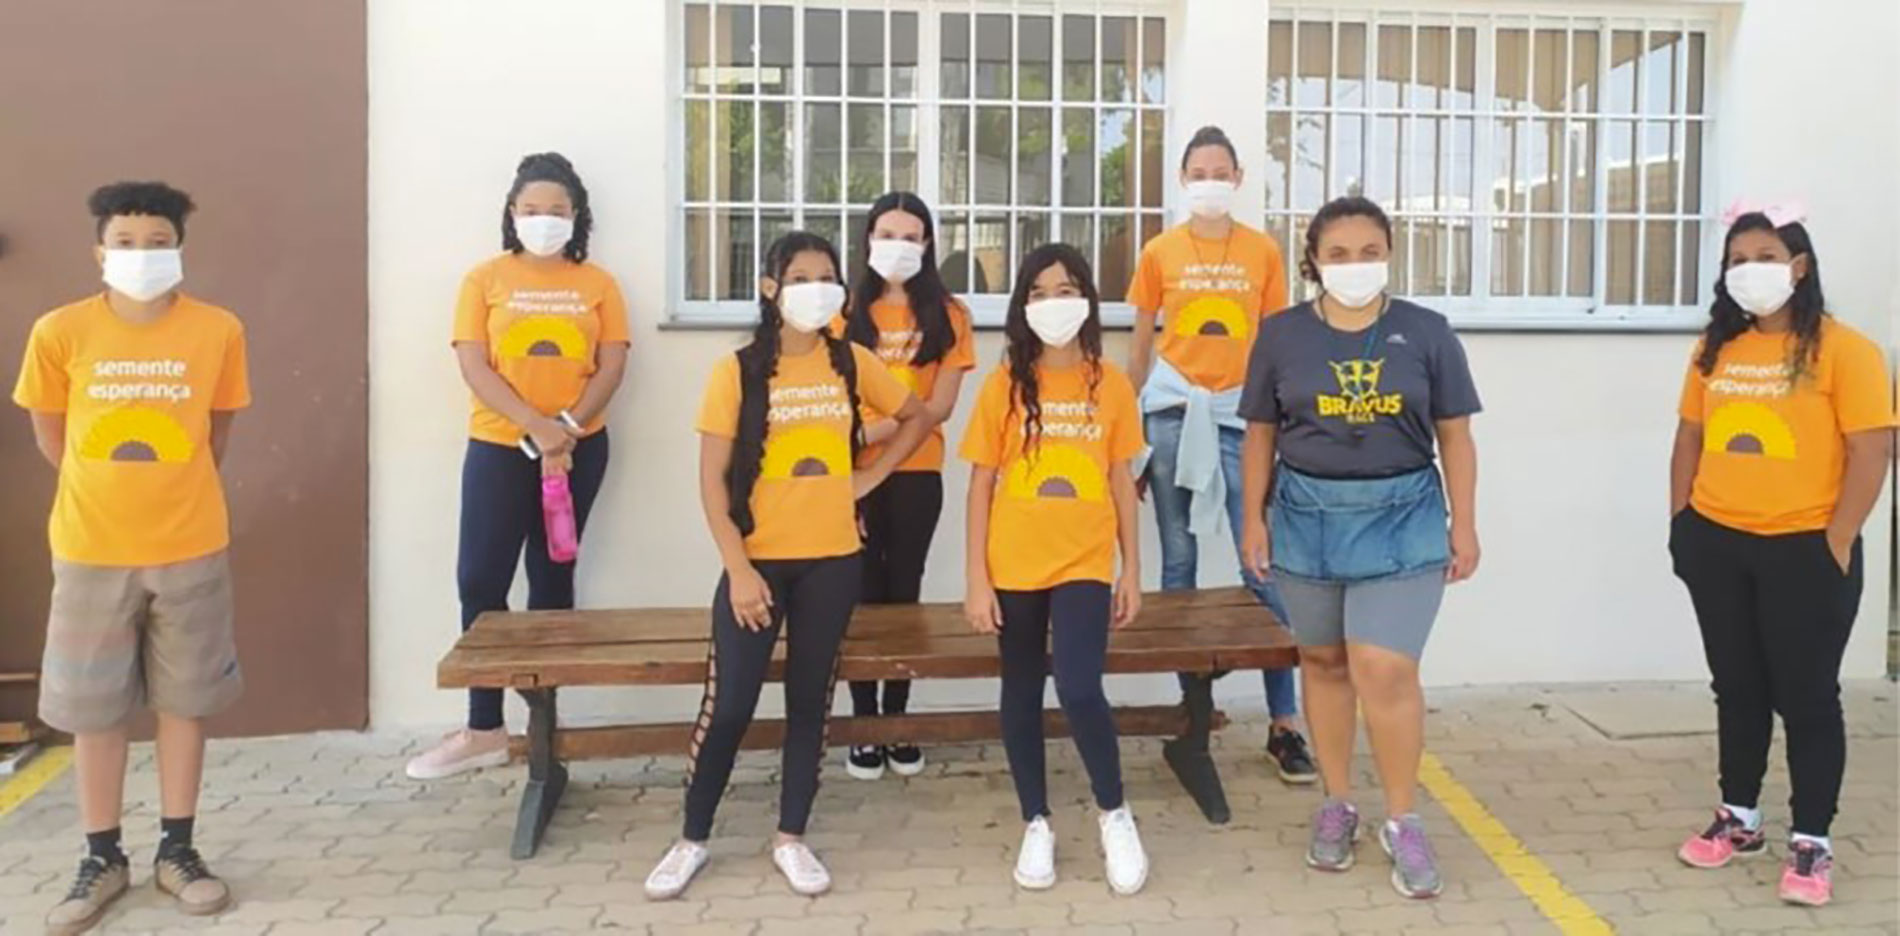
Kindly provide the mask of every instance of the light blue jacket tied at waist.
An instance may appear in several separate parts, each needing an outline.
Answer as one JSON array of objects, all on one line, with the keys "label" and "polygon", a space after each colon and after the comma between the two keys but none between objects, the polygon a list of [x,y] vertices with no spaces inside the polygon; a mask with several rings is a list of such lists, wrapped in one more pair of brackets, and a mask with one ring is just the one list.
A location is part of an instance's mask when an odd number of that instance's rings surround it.
[{"label": "light blue jacket tied at waist", "polygon": [[[1238,413],[1243,386],[1216,393],[1192,383],[1159,354],[1140,394],[1139,405],[1144,415],[1184,408],[1183,423],[1175,456],[1175,485],[1191,492],[1189,531],[1198,536],[1218,533],[1226,512],[1227,487],[1221,464],[1220,428],[1245,431],[1245,422]],[[1154,451],[1149,445],[1135,459],[1135,475],[1140,477]]]}]

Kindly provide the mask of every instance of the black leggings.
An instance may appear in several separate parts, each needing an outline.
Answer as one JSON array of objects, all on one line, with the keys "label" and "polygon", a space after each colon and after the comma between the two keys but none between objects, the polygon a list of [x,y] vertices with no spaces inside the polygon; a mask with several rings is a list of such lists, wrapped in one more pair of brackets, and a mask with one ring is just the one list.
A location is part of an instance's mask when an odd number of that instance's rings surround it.
[{"label": "black leggings", "polygon": [[689,754],[691,768],[685,800],[683,838],[702,843],[710,837],[716,810],[727,786],[740,744],[750,726],[781,628],[786,631],[783,683],[786,724],[782,754],[779,831],[803,836],[817,791],[840,644],[856,604],[861,581],[860,557],[855,555],[813,560],[764,560],[753,563],[772,593],[772,624],[758,632],[741,627],[731,607],[728,578],[721,576],[712,605],[712,636],[707,682]]},{"label": "black leggings", "polygon": [[[483,612],[508,610],[508,596],[525,547],[529,610],[558,610],[574,608],[574,563],[554,563],[548,556],[541,497],[541,465],[515,448],[471,439],[463,466],[457,573],[462,628],[465,632]],[[609,455],[608,433],[603,430],[576,443],[569,480],[576,512],[577,531],[582,531],[603,481]],[[498,689],[470,689],[467,728],[489,731],[503,726],[503,691]]]},{"label": "black leggings", "polygon": [[1843,574],[1821,532],[1764,536],[1724,527],[1688,509],[1672,522],[1671,547],[1675,571],[1688,587],[1697,615],[1718,708],[1720,790],[1724,804],[1755,808],[1765,774],[1776,712],[1783,719],[1792,789],[1793,832],[1826,837],[1836,810],[1847,750],[1837,677],[1863,589],[1862,545],[1856,541],[1849,573]]},{"label": "black leggings", "polygon": [[1045,679],[1052,658],[1057,696],[1089,778],[1096,803],[1104,811],[1116,809],[1124,803],[1117,731],[1102,683],[1111,615],[1111,588],[1100,582],[1069,582],[1048,590],[1024,592],[997,591],[1004,624],[998,637],[1002,668],[1000,711],[1006,752],[1025,823],[1049,814],[1045,769],[1043,701]]},{"label": "black leggings", "polygon": [[[900,472],[893,475],[863,500],[865,531],[863,603],[869,604],[916,604],[919,600],[926,559],[942,509],[943,489],[941,472]],[[883,706],[880,714],[877,680],[850,682],[854,717],[905,714],[911,690],[910,680],[886,680],[883,684]]]}]

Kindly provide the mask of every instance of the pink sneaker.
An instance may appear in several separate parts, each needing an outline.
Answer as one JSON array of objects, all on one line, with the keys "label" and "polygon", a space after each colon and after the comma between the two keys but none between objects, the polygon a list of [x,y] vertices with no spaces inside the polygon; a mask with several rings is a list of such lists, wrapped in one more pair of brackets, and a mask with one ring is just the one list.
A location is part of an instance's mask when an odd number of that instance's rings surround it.
[{"label": "pink sneaker", "polygon": [[1832,857],[1828,850],[1810,842],[1800,842],[1791,846],[1785,863],[1779,886],[1779,896],[1784,902],[1816,907],[1824,906],[1831,901],[1831,879]]},{"label": "pink sneaker", "polygon": [[1678,851],[1678,857],[1686,865],[1697,868],[1712,869],[1725,866],[1737,857],[1747,857],[1764,853],[1766,848],[1766,838],[1761,830],[1748,830],[1744,822],[1725,808],[1717,810],[1715,820],[1705,831],[1687,840]]},{"label": "pink sneaker", "polygon": [[447,734],[440,743],[409,761],[406,768],[407,777],[418,780],[434,780],[484,768],[502,766],[509,762],[509,747],[506,729],[478,730],[464,728]]}]

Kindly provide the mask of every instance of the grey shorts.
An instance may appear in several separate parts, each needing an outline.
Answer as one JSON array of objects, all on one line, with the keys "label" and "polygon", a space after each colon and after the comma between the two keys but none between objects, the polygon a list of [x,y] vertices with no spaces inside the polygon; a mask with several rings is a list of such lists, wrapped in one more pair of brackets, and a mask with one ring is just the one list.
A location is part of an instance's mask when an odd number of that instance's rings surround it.
[{"label": "grey shorts", "polygon": [[1359,582],[1328,582],[1302,578],[1281,572],[1275,576],[1297,643],[1302,646],[1337,646],[1347,642],[1374,645],[1419,660],[1439,610],[1446,586],[1444,569],[1434,569],[1412,575]]}]

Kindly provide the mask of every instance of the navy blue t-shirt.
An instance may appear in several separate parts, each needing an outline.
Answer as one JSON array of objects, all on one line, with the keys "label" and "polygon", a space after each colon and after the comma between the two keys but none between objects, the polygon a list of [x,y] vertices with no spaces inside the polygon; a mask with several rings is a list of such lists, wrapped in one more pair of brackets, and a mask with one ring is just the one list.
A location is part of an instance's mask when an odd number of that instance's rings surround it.
[{"label": "navy blue t-shirt", "polygon": [[1385,477],[1427,467],[1435,461],[1435,422],[1479,413],[1482,406],[1460,341],[1444,316],[1402,299],[1393,299],[1376,323],[1360,333],[1340,331],[1327,324],[1310,301],[1264,319],[1250,358],[1239,414],[1249,421],[1276,424],[1278,456],[1295,470],[1327,478]]}]

